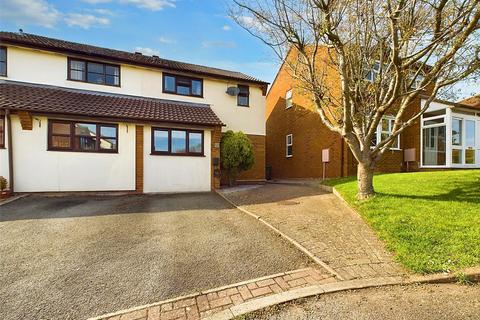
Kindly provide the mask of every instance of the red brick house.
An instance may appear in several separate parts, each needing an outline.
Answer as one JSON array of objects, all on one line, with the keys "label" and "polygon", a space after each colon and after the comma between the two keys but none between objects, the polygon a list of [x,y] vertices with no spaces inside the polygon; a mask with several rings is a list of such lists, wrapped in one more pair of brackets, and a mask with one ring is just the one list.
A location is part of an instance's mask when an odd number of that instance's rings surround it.
[{"label": "red brick house", "polygon": [[[356,162],[349,148],[340,135],[329,130],[322,122],[310,98],[301,92],[284,64],[280,69],[267,95],[266,104],[266,156],[267,174],[272,178],[323,178],[322,150],[329,149],[329,161],[326,165],[325,176],[329,178],[356,175]],[[383,157],[376,167],[379,172],[397,172],[453,168],[480,168],[480,98],[477,96],[458,103],[438,100],[433,102],[423,117],[401,134],[397,142]],[[393,118],[385,117],[377,130],[377,140],[383,134],[388,134],[393,124]],[[335,88],[340,88],[340,78],[334,70],[328,72],[325,81]],[[405,114],[406,119],[422,105],[423,99],[419,97]]]}]

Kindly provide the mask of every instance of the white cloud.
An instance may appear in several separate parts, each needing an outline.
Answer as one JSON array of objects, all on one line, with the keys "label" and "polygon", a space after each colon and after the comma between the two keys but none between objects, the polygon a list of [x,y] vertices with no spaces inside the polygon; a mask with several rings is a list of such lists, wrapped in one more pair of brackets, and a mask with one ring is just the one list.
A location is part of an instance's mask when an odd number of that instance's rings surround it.
[{"label": "white cloud", "polygon": [[23,24],[38,25],[46,27],[53,27],[58,21],[61,15],[59,11],[54,8],[54,6],[43,0],[0,0],[0,20],[9,21],[13,23],[22,25]]},{"label": "white cloud", "polygon": [[226,31],[230,31],[231,29],[232,28],[228,25],[224,25],[222,28],[222,30]]},{"label": "white cloud", "polygon": [[93,4],[108,3],[112,1],[113,0],[83,0],[83,1],[88,3]]},{"label": "white cloud", "polygon": [[176,43],[176,40],[175,40],[162,36],[158,38],[158,42],[162,43],[163,44],[171,44]]},{"label": "white cloud", "polygon": [[157,50],[151,48],[145,47],[138,47],[138,46],[134,48],[135,52],[141,52],[142,54],[150,56],[155,55],[160,56],[160,52]]},{"label": "white cloud", "polygon": [[98,17],[90,14],[70,13],[65,16],[65,21],[67,25],[72,27],[77,26],[84,29],[88,29],[91,27],[106,26],[110,24],[110,19],[103,17]]},{"label": "white cloud", "polygon": [[229,41],[204,41],[201,43],[203,48],[235,48],[236,46],[237,45],[233,42]]},{"label": "white cloud", "polygon": [[175,0],[120,0],[120,3],[128,4],[132,4],[135,5],[140,8],[147,9],[153,11],[158,11],[163,9],[167,7],[171,7],[174,8],[175,6]]},{"label": "white cloud", "polygon": [[[140,8],[149,10],[154,11],[158,11],[168,7],[174,8],[176,0],[114,0],[118,3],[135,5]],[[94,4],[100,4],[107,3],[115,1],[113,0],[81,0],[87,3]]]},{"label": "white cloud", "polygon": [[267,30],[267,27],[261,23],[261,22],[254,18],[249,16],[240,16],[235,18],[242,26],[248,29],[255,29],[258,31],[263,32]]},{"label": "white cloud", "polygon": [[112,11],[107,9],[103,9],[99,8],[100,9],[94,9],[93,11],[97,13],[103,15],[112,16],[116,15]]}]

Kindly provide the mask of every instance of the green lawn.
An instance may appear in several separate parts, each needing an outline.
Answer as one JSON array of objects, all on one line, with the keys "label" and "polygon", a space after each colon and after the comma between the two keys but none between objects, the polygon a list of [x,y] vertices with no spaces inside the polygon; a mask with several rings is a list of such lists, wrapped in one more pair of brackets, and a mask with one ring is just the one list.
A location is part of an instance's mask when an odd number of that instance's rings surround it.
[{"label": "green lawn", "polygon": [[374,198],[362,202],[356,201],[356,179],[352,178],[329,180],[328,184],[334,186],[351,205],[356,208],[386,244],[388,249],[395,253],[399,262],[413,272],[430,273],[444,271],[451,271],[480,264],[480,169],[460,171],[426,172],[376,175],[373,180],[377,194]]}]

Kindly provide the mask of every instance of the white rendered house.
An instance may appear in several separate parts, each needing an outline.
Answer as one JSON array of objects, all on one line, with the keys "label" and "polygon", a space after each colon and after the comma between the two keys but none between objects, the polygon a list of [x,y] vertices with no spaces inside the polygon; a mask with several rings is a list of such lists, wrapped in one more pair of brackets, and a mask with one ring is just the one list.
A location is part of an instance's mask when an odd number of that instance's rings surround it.
[{"label": "white rendered house", "polygon": [[241,73],[169,60],[158,57],[120,51],[22,33],[0,32],[0,175],[7,178],[14,192],[120,191],[145,192],[178,192],[207,191],[219,187],[221,172],[219,162],[219,144],[222,132],[227,130],[242,131],[248,135],[254,144],[256,163],[253,169],[243,175],[244,180],[264,181],[265,155],[265,96],[268,83]]}]

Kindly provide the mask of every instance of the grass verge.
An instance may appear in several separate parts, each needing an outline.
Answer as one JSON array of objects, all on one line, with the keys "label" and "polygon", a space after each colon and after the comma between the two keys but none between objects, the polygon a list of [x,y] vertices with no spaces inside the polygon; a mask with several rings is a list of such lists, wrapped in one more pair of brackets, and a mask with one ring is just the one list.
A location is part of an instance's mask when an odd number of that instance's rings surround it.
[{"label": "grass verge", "polygon": [[387,248],[395,253],[398,261],[411,271],[421,273],[429,273],[458,270],[463,268],[480,264],[480,170],[457,170],[459,171],[424,172],[375,175],[374,180],[376,196],[366,201],[356,201],[357,186],[355,178],[346,178],[331,180],[326,183],[335,187],[348,203],[357,210],[372,227],[386,244]]}]

